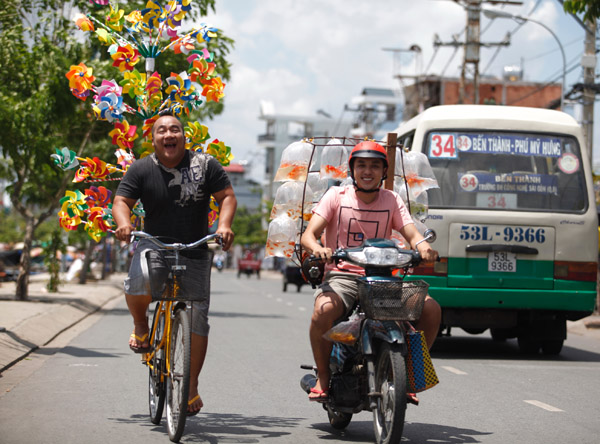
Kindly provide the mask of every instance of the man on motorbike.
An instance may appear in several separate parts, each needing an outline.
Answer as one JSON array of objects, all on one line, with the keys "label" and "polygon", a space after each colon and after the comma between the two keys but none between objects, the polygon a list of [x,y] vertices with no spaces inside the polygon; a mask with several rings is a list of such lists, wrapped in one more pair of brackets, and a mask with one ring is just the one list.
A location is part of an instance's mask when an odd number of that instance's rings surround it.
[{"label": "man on motorbike", "polygon": [[[353,181],[352,185],[330,188],[313,211],[313,215],[301,239],[302,246],[312,255],[327,260],[324,281],[315,293],[315,303],[310,325],[309,336],[317,370],[317,381],[309,396],[309,401],[327,401],[330,377],[329,360],[333,344],[322,336],[338,321],[343,319],[351,310],[357,298],[356,277],[365,273],[362,268],[343,262],[336,265],[331,260],[332,252],[339,248],[359,246],[364,240],[374,238],[391,238],[392,229],[400,232],[413,248],[417,248],[424,261],[435,261],[439,254],[425,241],[415,245],[423,238],[416,228],[400,196],[393,191],[381,188],[388,171],[387,151],[382,146],[372,141],[364,141],[354,147],[349,158],[349,171]],[[425,301],[421,317],[415,327],[424,331],[428,347],[432,346],[438,333],[441,320],[441,309],[438,303],[428,295]],[[411,402],[419,402],[412,394]],[[318,241],[324,233],[323,244]]]}]

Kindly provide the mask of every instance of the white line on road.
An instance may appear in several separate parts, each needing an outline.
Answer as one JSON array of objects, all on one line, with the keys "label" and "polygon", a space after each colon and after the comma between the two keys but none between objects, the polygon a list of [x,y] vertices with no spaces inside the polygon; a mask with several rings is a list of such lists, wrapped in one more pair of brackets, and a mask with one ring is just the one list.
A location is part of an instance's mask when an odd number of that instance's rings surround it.
[{"label": "white line on road", "polygon": [[459,375],[467,375],[467,373],[453,367],[449,366],[444,366],[440,367],[452,373]]},{"label": "white line on road", "polygon": [[536,400],[524,400],[524,402],[528,403],[535,406],[551,412],[562,412],[564,411],[560,409],[544,403]]},{"label": "white line on road", "polygon": [[304,307],[298,307],[298,310],[301,311],[306,311],[306,308]]}]

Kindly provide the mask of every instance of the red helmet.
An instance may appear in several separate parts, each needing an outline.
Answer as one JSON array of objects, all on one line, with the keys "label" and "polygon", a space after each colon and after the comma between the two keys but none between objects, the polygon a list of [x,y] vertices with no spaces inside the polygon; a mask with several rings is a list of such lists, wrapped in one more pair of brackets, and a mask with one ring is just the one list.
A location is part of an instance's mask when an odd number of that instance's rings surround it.
[{"label": "red helmet", "polygon": [[353,177],[353,165],[354,159],[359,158],[377,158],[382,159],[384,163],[384,167],[387,168],[388,164],[387,152],[385,148],[379,144],[373,141],[364,141],[357,144],[352,150],[349,157],[349,167],[351,176]]}]

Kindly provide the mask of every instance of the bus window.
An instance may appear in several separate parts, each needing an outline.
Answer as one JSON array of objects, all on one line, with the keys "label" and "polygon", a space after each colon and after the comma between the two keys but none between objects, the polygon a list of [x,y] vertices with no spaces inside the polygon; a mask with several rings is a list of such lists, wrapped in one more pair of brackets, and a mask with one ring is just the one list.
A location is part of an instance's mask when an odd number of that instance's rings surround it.
[{"label": "bus window", "polygon": [[423,152],[427,154],[440,188],[439,192],[432,195],[429,204],[431,208],[452,208],[533,211],[584,212],[588,206],[586,189],[579,146],[575,138],[568,136],[541,134],[482,131],[472,132],[434,131],[427,135]]}]

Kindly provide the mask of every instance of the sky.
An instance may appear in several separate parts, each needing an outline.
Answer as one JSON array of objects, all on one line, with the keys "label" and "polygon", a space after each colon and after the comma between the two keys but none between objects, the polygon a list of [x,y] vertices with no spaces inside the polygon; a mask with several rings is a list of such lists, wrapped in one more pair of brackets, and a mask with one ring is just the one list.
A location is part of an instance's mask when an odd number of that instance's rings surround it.
[{"label": "sky", "polygon": [[[449,0],[216,0],[216,13],[202,18],[235,40],[235,46],[228,59],[232,63],[231,77],[225,88],[225,112],[212,121],[206,122],[212,136],[224,141],[231,147],[237,161],[252,161],[252,175],[261,174],[264,168],[262,160],[264,153],[257,143],[258,135],[266,133],[266,123],[259,119],[260,101],[273,102],[276,113],[313,115],[321,108],[336,119],[342,116],[344,107],[366,87],[401,89],[401,83],[394,75],[432,74],[459,77],[463,54],[463,48],[441,47],[436,51],[433,44],[436,33],[442,42],[451,42],[454,34],[461,43],[465,39],[466,11],[461,5]],[[496,53],[496,48],[481,48],[479,73],[501,77],[505,65],[522,65],[525,81],[562,83],[563,64],[558,42],[545,28],[530,21],[521,26],[509,19],[490,20],[481,16],[481,42],[499,42],[511,30],[511,44]],[[564,13],[558,0],[524,0],[522,5],[496,6],[484,3],[484,7],[527,17],[540,22],[553,29],[565,52],[568,72],[566,78],[567,87],[583,80],[580,62],[584,46],[584,31],[574,18]],[[407,49],[415,44],[422,50],[420,59],[410,52],[402,52],[399,59],[394,60],[393,54],[383,48]],[[577,106],[567,106],[566,111],[578,119],[581,112]],[[594,140],[600,140],[600,125],[596,125]],[[600,148],[593,157],[600,164]],[[596,110],[596,120],[600,122],[600,112]]]}]

